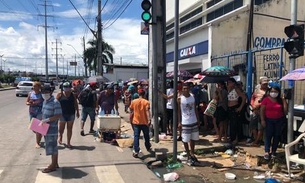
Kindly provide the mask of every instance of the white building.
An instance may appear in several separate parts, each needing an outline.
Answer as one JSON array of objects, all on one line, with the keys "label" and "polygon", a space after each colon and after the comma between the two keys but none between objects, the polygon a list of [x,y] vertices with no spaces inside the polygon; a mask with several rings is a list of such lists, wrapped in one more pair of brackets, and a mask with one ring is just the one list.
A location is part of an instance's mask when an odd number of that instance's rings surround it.
[{"label": "white building", "polygon": [[[242,82],[245,82],[248,71],[246,69],[247,58],[245,54],[241,54],[247,49],[247,41],[251,41],[251,49],[255,50],[278,47],[282,46],[287,38],[284,32],[284,27],[290,25],[291,9],[291,0],[254,0],[254,12],[252,21],[249,13],[251,0],[182,0],[179,6],[179,43],[178,60],[179,69],[187,70],[195,74],[211,66],[218,65],[224,65],[235,69],[240,74]],[[254,81],[257,82],[260,76],[265,75],[274,80],[280,79],[279,63],[282,59],[284,68],[282,75],[285,75],[289,69],[289,61],[287,52],[279,48],[266,51],[255,52],[253,58],[253,68],[250,72],[254,74]],[[174,49],[174,41],[175,1],[166,1],[166,20],[167,54],[166,59],[167,67],[167,71],[173,71]],[[303,1],[298,1],[298,10],[297,14],[298,24],[304,24],[305,14],[305,7]],[[305,93],[305,85],[301,83],[296,83],[296,101],[300,103]],[[304,57],[298,57],[296,64],[296,68],[303,66],[305,62]],[[252,35],[250,40],[247,40],[249,29],[250,22],[253,21]],[[216,56],[227,55],[231,55],[235,52],[236,56],[215,59]]]}]

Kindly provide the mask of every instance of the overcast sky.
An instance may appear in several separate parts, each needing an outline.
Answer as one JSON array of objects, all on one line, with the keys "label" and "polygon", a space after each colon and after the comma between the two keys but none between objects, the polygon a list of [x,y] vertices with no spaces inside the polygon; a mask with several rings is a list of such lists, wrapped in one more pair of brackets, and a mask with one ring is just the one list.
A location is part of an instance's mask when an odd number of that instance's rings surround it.
[{"label": "overcast sky", "polygon": [[[2,68],[6,71],[32,71],[40,73],[45,73],[45,20],[44,15],[45,13],[44,0],[0,0],[0,61],[2,57]],[[49,67],[49,73],[55,73],[56,41],[57,39],[57,49],[59,61],[59,74],[66,74],[67,62],[73,61],[75,56],[80,65],[84,65],[80,57],[83,51],[82,38],[84,37],[86,42],[93,38],[93,34],[88,29],[72,5],[73,4],[88,24],[91,29],[96,32],[97,0],[57,0],[48,0],[46,8],[48,17],[47,20],[48,30],[47,28]],[[115,48],[114,63],[133,64],[147,64],[147,36],[140,35],[141,13],[141,5],[142,0],[102,0],[102,20],[104,28],[103,33],[103,39]],[[74,68],[69,68],[69,74],[74,75]],[[77,69],[77,74],[83,72],[82,66]],[[86,43],[86,47],[90,46]]]}]

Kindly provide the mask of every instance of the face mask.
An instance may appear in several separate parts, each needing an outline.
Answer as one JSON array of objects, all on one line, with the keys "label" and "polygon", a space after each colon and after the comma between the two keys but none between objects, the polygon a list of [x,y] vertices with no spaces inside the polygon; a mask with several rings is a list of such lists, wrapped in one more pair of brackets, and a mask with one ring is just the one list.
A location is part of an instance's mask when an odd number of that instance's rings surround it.
[{"label": "face mask", "polygon": [[277,92],[270,92],[270,96],[273,98],[277,98],[278,94]]},{"label": "face mask", "polygon": [[42,94],[42,98],[45,100],[47,100],[51,97],[50,93],[46,93],[48,94]]},{"label": "face mask", "polygon": [[71,90],[71,88],[67,87],[65,87],[62,89],[66,92],[72,91]]}]

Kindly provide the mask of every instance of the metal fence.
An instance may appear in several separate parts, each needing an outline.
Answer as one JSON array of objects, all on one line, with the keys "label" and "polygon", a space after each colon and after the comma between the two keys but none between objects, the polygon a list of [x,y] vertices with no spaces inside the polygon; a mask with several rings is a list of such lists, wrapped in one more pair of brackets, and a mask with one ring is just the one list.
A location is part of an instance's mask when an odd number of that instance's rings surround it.
[{"label": "metal fence", "polygon": [[[271,81],[275,82],[279,82],[280,78],[287,74],[289,70],[289,55],[283,49],[283,47],[276,47],[274,48],[266,48],[262,49],[252,50],[248,52],[244,51],[239,52],[215,57],[211,57],[212,66],[220,65],[229,67],[235,70],[239,74],[240,80],[244,83],[245,89],[249,98],[252,92],[255,87],[259,82],[259,78],[262,76],[267,76]],[[295,104],[303,104],[305,101],[305,83],[301,81],[295,81]],[[299,57],[296,62],[296,69],[304,65],[305,61],[304,57]],[[282,89],[288,88],[288,82],[280,82]],[[249,60],[248,57],[252,57]],[[251,63],[249,68],[249,62]]]}]

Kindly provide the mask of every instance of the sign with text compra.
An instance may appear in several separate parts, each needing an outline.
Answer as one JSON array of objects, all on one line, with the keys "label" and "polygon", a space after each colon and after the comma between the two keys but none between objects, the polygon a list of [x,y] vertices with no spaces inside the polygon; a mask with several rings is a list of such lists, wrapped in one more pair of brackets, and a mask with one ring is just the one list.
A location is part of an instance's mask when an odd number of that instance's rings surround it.
[{"label": "sign with text compra", "polygon": [[149,24],[144,22],[141,22],[141,35],[149,35]]}]

